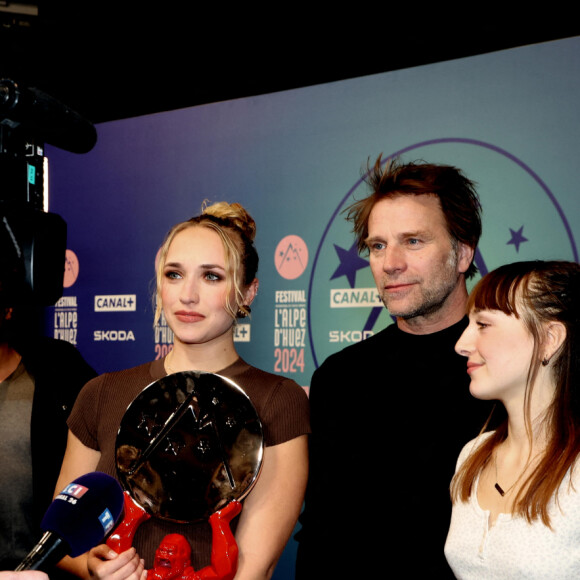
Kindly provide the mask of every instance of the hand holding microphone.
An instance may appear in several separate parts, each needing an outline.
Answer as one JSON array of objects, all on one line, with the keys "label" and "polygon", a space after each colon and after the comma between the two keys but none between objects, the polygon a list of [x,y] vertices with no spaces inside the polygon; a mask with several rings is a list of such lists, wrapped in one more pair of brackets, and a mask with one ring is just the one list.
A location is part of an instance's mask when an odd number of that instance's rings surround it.
[{"label": "hand holding microphone", "polygon": [[78,478],[67,486],[55,498],[45,514],[40,527],[44,532],[41,539],[15,570],[41,570],[48,571],[65,556],[76,557],[88,551],[95,546],[102,543],[104,539],[115,526],[123,512],[123,493],[119,483],[113,478],[101,472],[92,472]]}]

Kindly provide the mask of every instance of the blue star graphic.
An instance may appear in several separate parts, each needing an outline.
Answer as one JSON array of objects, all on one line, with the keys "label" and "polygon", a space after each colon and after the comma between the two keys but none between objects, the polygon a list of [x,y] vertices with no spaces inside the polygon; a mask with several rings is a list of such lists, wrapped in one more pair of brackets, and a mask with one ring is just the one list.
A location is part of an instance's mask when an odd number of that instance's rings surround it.
[{"label": "blue star graphic", "polygon": [[519,252],[519,247],[521,243],[529,241],[523,235],[523,225],[521,228],[516,231],[510,228],[509,227],[511,234],[512,238],[508,241],[506,245],[512,244],[515,245],[516,252]]},{"label": "blue star graphic", "polygon": [[360,269],[368,267],[369,265],[368,261],[362,258],[358,254],[358,250],[355,242],[348,251],[334,244],[334,247],[340,260],[340,264],[333,274],[330,279],[332,280],[341,276],[346,276],[349,282],[351,289],[355,287],[356,272]]}]

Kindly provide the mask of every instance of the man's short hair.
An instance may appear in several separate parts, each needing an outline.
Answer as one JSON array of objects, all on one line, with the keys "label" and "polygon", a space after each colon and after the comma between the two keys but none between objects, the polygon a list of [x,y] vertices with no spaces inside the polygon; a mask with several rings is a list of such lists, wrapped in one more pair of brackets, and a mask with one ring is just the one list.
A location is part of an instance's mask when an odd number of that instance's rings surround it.
[{"label": "man's short hair", "polygon": [[[436,195],[439,199],[449,233],[453,242],[461,242],[475,250],[481,235],[481,206],[474,182],[468,179],[460,169],[448,165],[432,164],[420,161],[403,164],[397,157],[383,162],[380,154],[372,168],[368,165],[364,180],[371,189],[371,195],[354,203],[346,209],[347,219],[353,223],[353,228],[360,254],[367,249],[365,242],[368,236],[368,221],[372,209],[379,200],[404,195]],[[465,274],[467,280],[477,273],[477,269],[473,260]]]}]

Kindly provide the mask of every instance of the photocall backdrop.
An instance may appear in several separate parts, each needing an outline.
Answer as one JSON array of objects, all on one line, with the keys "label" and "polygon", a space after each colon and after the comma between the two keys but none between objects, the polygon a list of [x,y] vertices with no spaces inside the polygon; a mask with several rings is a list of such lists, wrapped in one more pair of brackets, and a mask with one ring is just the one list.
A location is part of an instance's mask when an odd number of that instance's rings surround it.
[{"label": "photocall backdrop", "polygon": [[[130,367],[165,355],[171,347],[171,331],[163,324],[153,328],[154,259],[165,234],[172,225],[199,213],[203,200],[240,202],[249,210],[259,226],[256,241],[260,257],[260,292],[252,308],[252,318],[239,324],[235,337],[241,356],[255,366],[292,377],[307,389],[312,373],[328,355],[385,327],[392,320],[379,301],[366,258],[358,256],[342,210],[355,198],[366,194],[360,170],[379,155],[401,154],[405,161],[420,159],[459,166],[477,184],[483,207],[483,236],[477,252],[477,264],[482,274],[504,263],[535,258],[578,260],[576,240],[580,231],[580,201],[577,172],[580,135],[577,110],[580,99],[580,37],[290,91],[218,103],[97,125],[98,143],[90,153],[81,156],[47,146],[50,174],[50,211],[61,215],[69,225],[64,297],[47,312],[49,334],[71,341],[100,373]],[[294,545],[291,541],[274,577],[292,579]],[[373,385],[352,385],[354,396]]]}]

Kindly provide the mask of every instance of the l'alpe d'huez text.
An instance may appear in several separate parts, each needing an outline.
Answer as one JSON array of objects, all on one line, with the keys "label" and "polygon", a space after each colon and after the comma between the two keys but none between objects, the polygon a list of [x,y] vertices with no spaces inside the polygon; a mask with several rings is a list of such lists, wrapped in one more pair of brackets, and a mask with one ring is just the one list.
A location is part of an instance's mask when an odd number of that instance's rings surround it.
[{"label": "l'alpe d'huez text", "polygon": [[54,314],[54,324],[53,337],[56,339],[64,340],[76,345],[77,341],[78,314],[76,310],[70,310],[67,309],[63,310],[56,310]]}]

